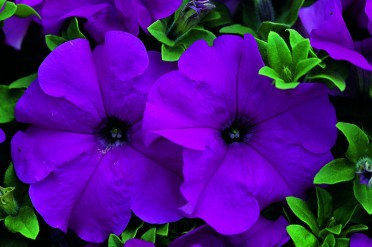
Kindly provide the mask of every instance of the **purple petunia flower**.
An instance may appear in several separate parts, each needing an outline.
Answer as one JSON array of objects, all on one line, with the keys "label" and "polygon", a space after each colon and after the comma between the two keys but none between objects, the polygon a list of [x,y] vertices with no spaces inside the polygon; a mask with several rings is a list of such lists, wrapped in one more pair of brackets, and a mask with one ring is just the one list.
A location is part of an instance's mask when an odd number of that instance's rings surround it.
[{"label": "purple petunia flower", "polygon": [[131,239],[127,241],[123,246],[124,247],[155,247],[155,245],[153,243],[147,242],[143,240],[139,239]]},{"label": "purple petunia flower", "polygon": [[366,246],[364,247],[371,246],[372,246],[372,239],[368,238],[366,235],[359,233],[353,233],[350,238],[350,247],[359,247]]},{"label": "purple petunia flower", "polygon": [[91,52],[88,40],[79,39],[66,43],[55,49],[45,60],[40,67],[38,75],[38,82],[33,83],[16,105],[16,117],[17,121],[32,124],[25,132],[19,131],[12,140],[12,156],[17,175],[23,182],[31,184],[29,194],[34,206],[49,225],[64,231],[71,227],[82,239],[91,242],[103,242],[110,233],[120,234],[128,223],[132,211],[144,221],[152,223],[163,223],[177,220],[181,217],[177,208],[185,202],[178,189],[182,181],[181,149],[162,139],[151,148],[146,148],[143,143],[141,130],[142,120],[147,94],[154,81],[162,74],[174,68],[173,64],[162,63],[159,52],[147,52],[140,40],[129,34],[121,32],[109,32],[104,43]]},{"label": "purple petunia flower", "polygon": [[5,140],[5,134],[2,130],[1,128],[0,131],[0,143],[4,142]]},{"label": "purple petunia flower", "polygon": [[330,150],[336,139],[336,120],[335,111],[328,98],[328,89],[322,84],[302,84],[296,89],[283,91],[276,89],[272,84],[270,79],[258,75],[259,69],[264,66],[254,38],[248,34],[243,41],[240,37],[227,35],[216,39],[212,48],[203,41],[198,41],[183,54],[179,61],[179,71],[170,72],[159,79],[150,91],[144,117],[144,130],[146,134],[146,142],[154,141],[159,137],[164,137],[183,147],[184,172],[184,181],[181,190],[188,203],[181,208],[190,217],[200,217],[221,234],[237,234],[245,231],[255,224],[262,209],[273,202],[281,200],[290,195],[301,196],[306,189],[312,186],[313,177],[321,167],[332,159]]},{"label": "purple petunia flower", "polygon": [[[372,12],[372,0],[353,1],[349,0],[319,0],[309,7],[300,9],[299,16],[310,37],[311,45],[315,48],[325,50],[334,60],[345,60],[363,69],[372,70],[372,58],[371,54],[372,44],[372,40],[371,36],[372,32],[371,24]],[[352,32],[356,33],[359,37],[353,37]],[[346,23],[347,18],[351,20]]]},{"label": "purple petunia flower", "polygon": [[[182,0],[89,0],[18,0],[17,3],[22,3],[27,4],[35,8],[41,15],[41,23],[46,34],[57,34],[62,24],[67,18],[75,16],[88,19],[84,26],[90,36],[100,43],[104,41],[105,33],[112,30],[126,31],[135,35],[139,34],[139,25],[147,33],[147,27],[157,20],[168,16],[174,13],[182,4]],[[26,27],[16,25],[20,23],[25,26],[31,20],[20,20],[16,19],[5,23],[5,30],[8,43],[19,48],[19,42],[23,39],[21,34],[26,31]],[[17,33],[12,28],[16,27]]]},{"label": "purple petunia flower", "polygon": [[219,234],[207,225],[202,226],[173,241],[170,245],[170,247],[253,247],[275,247],[284,245],[290,238],[286,230],[288,223],[282,216],[274,222],[260,217],[258,221],[246,232],[236,235],[232,235],[226,236]]}]

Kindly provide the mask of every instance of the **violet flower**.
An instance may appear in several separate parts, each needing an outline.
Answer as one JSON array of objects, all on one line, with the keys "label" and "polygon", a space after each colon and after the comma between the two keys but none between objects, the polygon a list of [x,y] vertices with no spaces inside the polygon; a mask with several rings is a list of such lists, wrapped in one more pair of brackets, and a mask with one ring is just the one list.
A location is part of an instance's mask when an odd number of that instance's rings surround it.
[{"label": "violet flower", "polygon": [[[370,0],[353,1],[347,0],[319,0],[309,7],[300,9],[299,16],[310,37],[311,45],[315,48],[325,50],[334,60],[344,60],[349,62],[360,68],[368,70],[372,70],[372,59],[370,50],[372,49],[372,40],[371,36],[372,32],[371,24],[372,10],[372,4]],[[346,22],[349,17],[351,20]]]},{"label": "violet flower", "polygon": [[275,247],[284,245],[290,238],[286,230],[288,223],[283,217],[280,218],[275,221],[271,221],[260,217],[258,221],[247,231],[237,235],[223,235],[219,234],[207,225],[202,226],[182,236],[171,243],[169,247],[253,247]]},{"label": "violet flower", "polygon": [[125,247],[155,247],[155,245],[153,243],[147,242],[143,240],[139,239],[131,239],[127,241],[126,241],[124,245],[122,246]]},{"label": "violet flower", "polygon": [[[126,31],[135,35],[139,34],[139,25],[147,33],[147,27],[155,21],[159,19],[164,18],[174,13],[182,5],[182,0],[120,0],[31,0],[19,0],[15,2],[27,4],[35,8],[40,14],[42,18],[41,23],[46,34],[57,34],[64,21],[70,17],[74,16],[88,19],[84,26],[90,36],[100,43],[104,41],[105,33],[113,30]],[[20,37],[16,38],[8,38],[8,42],[13,42],[14,46],[18,45]],[[13,29],[5,27],[6,32],[12,32]],[[11,41],[15,39],[18,42]]]},{"label": "violet flower", "polygon": [[366,235],[359,233],[353,233],[350,238],[350,247],[359,247],[366,246],[364,247],[371,246],[372,246],[372,239],[368,238]]},{"label": "violet flower", "polygon": [[246,231],[257,221],[261,210],[273,202],[282,200],[289,195],[301,196],[307,188],[312,186],[313,177],[322,166],[333,159],[330,150],[336,139],[336,120],[335,111],[328,98],[328,88],[320,84],[302,84],[296,89],[283,91],[276,89],[268,78],[258,75],[258,71],[264,65],[254,38],[247,34],[244,39],[236,36],[225,35],[217,38],[212,48],[204,41],[198,41],[185,51],[179,61],[179,71],[170,72],[160,78],[150,91],[144,117],[144,130],[146,134],[146,142],[150,143],[160,137],[164,137],[184,148],[183,154],[184,164],[184,181],[181,190],[188,203],[181,208],[190,217],[200,217],[221,234],[236,234]]},{"label": "violet flower", "polygon": [[55,49],[45,60],[39,68],[38,81],[31,85],[17,104],[15,112],[17,121],[32,124],[27,130],[17,132],[12,141],[12,156],[16,173],[23,182],[30,184],[29,194],[35,208],[50,226],[65,231],[69,228],[76,232],[78,236],[89,242],[102,242],[112,233],[119,234],[124,230],[130,218],[131,210],[144,221],[152,223],[164,223],[181,219],[178,207],[185,202],[178,189],[182,181],[181,172],[182,162],[180,148],[162,139],[151,148],[144,147],[141,130],[142,120],[147,94],[154,81],[162,74],[174,68],[173,64],[162,63],[159,52],[147,52],[140,40],[129,34],[115,31],[107,33],[105,43],[91,52],[88,40],[79,39],[68,42]]}]

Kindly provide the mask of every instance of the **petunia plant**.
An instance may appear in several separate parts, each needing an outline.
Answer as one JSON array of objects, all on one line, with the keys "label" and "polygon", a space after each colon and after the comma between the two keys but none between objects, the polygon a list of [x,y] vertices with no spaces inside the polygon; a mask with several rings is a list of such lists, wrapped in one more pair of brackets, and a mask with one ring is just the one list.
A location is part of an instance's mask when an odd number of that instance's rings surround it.
[{"label": "petunia plant", "polygon": [[372,214],[372,187],[371,189],[372,181],[372,144],[368,135],[356,125],[342,122],[338,122],[337,127],[345,136],[349,144],[348,148],[345,154],[345,157],[336,159],[330,162],[321,169],[316,175],[314,179],[314,184],[334,184],[353,180],[353,184],[354,196],[368,213],[368,214]]},{"label": "petunia plant", "polygon": [[4,0],[0,0],[0,10],[1,8],[0,15],[0,25],[3,25],[3,21],[12,17],[13,16],[24,18],[28,17],[33,15],[39,17],[37,18],[41,18],[39,14],[35,9],[28,5],[24,4],[17,4],[11,1]]},{"label": "petunia plant", "polygon": [[317,210],[316,216],[307,203],[302,199],[294,197],[287,197],[286,200],[290,209],[299,220],[306,225],[298,224],[290,224],[287,228],[288,233],[296,246],[320,247],[348,247],[350,240],[348,234],[355,232],[363,231],[368,229],[368,226],[361,224],[352,224],[349,222],[358,209],[358,205],[353,204],[351,205],[345,204],[336,208],[333,207],[333,199],[330,193],[323,189],[317,186],[316,190]]}]

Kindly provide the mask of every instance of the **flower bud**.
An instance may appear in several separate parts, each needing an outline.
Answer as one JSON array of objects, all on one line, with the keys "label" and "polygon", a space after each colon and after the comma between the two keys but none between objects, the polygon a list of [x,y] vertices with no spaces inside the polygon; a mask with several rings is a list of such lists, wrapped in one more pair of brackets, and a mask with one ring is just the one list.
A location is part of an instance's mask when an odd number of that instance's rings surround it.
[{"label": "flower bud", "polygon": [[255,0],[255,5],[259,20],[262,22],[267,21],[273,22],[275,19],[275,15],[273,6],[271,0]]},{"label": "flower bud", "polygon": [[10,187],[4,188],[0,186],[0,207],[6,214],[11,215],[17,215],[18,213],[19,208],[17,203],[14,197],[13,192],[15,188],[14,187]]}]

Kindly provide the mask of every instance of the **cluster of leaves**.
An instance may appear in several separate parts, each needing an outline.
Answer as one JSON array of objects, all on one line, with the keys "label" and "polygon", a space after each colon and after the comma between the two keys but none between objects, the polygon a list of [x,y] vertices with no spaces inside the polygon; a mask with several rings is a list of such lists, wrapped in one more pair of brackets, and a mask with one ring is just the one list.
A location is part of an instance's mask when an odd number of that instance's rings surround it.
[{"label": "cluster of leaves", "polygon": [[333,207],[333,199],[330,193],[323,189],[317,186],[316,190],[317,206],[317,214],[315,216],[308,205],[304,200],[294,197],[287,197],[286,199],[289,207],[292,211],[307,227],[305,227],[299,224],[291,224],[286,228],[296,246],[320,247],[345,247],[349,246],[350,239],[348,237],[349,234],[356,232],[367,230],[368,226],[361,224],[350,224],[350,221],[355,213],[356,213],[359,206],[352,203],[347,203],[335,209]]},{"label": "cluster of leaves", "polygon": [[0,0],[0,9],[2,10],[0,13],[0,20],[1,24],[0,25],[3,25],[3,21],[13,16],[24,18],[31,16],[37,16],[39,19],[40,17],[36,10],[29,6],[24,4],[16,4],[13,2],[5,0]]}]

